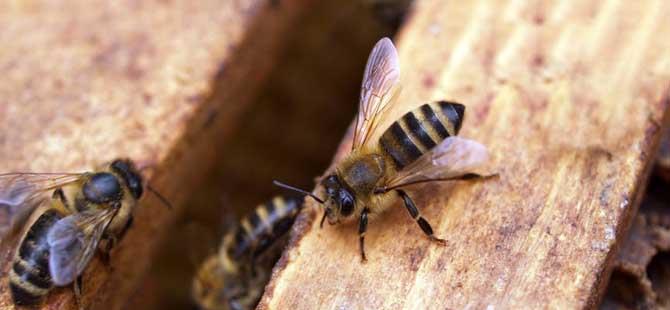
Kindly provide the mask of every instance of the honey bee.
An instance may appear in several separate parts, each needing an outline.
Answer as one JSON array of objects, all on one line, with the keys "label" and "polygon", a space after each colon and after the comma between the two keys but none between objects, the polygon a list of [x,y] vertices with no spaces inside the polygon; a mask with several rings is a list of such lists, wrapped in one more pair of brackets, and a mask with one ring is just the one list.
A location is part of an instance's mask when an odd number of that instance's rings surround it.
[{"label": "honey bee", "polygon": [[385,113],[395,100],[398,88],[400,68],[397,51],[390,39],[384,37],[374,47],[369,57],[364,73],[358,113],[355,124],[352,148],[349,154],[335,165],[334,172],[322,177],[320,182],[323,199],[309,192],[275,181],[276,185],[308,195],[324,206],[324,213],[320,223],[322,228],[325,218],[332,225],[358,218],[359,247],[362,260],[366,261],[364,241],[369,219],[385,211],[395,198],[401,198],[410,215],[430,240],[445,245],[446,240],[436,237],[430,224],[420,213],[414,202],[403,189],[407,186],[425,182],[469,179],[484,177],[474,172],[488,161],[488,153],[486,147],[477,142],[456,136],[460,130],[465,113],[465,106],[456,102],[440,101],[424,104],[405,114],[383,131],[379,131],[379,123],[383,121]]},{"label": "honey bee", "polygon": [[[124,235],[132,223],[132,213],[145,188],[142,177],[132,161],[124,159],[117,159],[92,172],[59,174],[53,173],[9,173],[0,175],[0,213],[3,215],[0,230],[5,238],[10,232],[16,232],[31,212],[35,211],[37,219],[32,223],[22,237],[15,255],[9,275],[9,288],[15,305],[30,306],[39,304],[54,286],[64,286],[73,284],[75,295],[78,302],[81,295],[80,284],[80,276],[98,249],[107,263],[109,253],[114,246]],[[168,205],[166,200],[147,185],[146,187]]]},{"label": "honey bee", "polygon": [[259,300],[266,284],[269,280],[271,269],[278,258],[285,243],[285,236],[291,227],[302,205],[303,199],[277,196],[265,203],[258,206],[250,216],[244,218],[224,236],[222,244],[217,254],[210,256],[200,267],[192,283],[192,294],[193,298],[200,308],[208,310],[219,309],[231,309],[236,310],[253,309]]}]

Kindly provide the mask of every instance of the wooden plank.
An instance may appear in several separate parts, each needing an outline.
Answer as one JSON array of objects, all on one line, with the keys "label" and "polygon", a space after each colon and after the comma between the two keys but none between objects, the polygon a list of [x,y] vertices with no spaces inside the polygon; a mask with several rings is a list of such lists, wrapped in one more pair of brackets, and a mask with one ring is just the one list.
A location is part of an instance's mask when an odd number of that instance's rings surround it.
[{"label": "wooden plank", "polygon": [[[670,78],[670,41],[657,39],[670,36],[670,4],[666,1],[613,1],[551,2],[489,1],[420,1],[399,39],[403,92],[389,122],[425,101],[445,98],[466,103],[467,109],[462,135],[483,142],[491,149],[500,179],[487,181],[423,185],[409,188],[412,196],[439,236],[447,238],[449,245],[444,248],[428,242],[400,204],[369,224],[366,240],[369,263],[360,263],[355,225],[317,227],[317,212],[306,212],[296,223],[291,244],[277,266],[261,303],[260,309],[358,308],[452,309],[587,308],[596,306],[609,276],[614,249],[625,234],[638,205],[666,116]],[[349,133],[334,161],[346,154]]]},{"label": "wooden plank", "polygon": [[[178,206],[199,183],[202,176],[217,156],[216,148],[236,126],[236,119],[265,77],[276,57],[284,32],[305,7],[306,1],[283,1],[279,7],[260,0],[236,1],[194,1],[146,2],[129,1],[95,2],[81,0],[64,3],[49,1],[11,1],[0,3],[0,38],[5,42],[0,48],[0,68],[4,78],[0,90],[0,171],[82,171],[121,155],[156,167],[147,173],[151,184]],[[112,253],[111,269],[107,269],[95,259],[84,274],[84,308],[120,309],[138,286],[138,281],[147,270],[156,247],[180,212],[179,208],[170,211],[160,205],[155,197],[148,194],[135,215],[135,225]],[[72,309],[76,307],[69,288],[58,288],[51,293],[44,308],[57,309]],[[7,308],[13,305],[5,283],[0,288],[0,307]],[[3,258],[3,280],[7,272],[13,247],[5,247],[0,250]]]}]

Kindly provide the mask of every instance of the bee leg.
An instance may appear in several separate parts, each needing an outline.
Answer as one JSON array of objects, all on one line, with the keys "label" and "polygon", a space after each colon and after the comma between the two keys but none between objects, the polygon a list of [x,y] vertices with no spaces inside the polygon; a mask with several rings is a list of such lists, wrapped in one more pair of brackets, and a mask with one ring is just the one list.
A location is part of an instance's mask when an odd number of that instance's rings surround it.
[{"label": "bee leg", "polygon": [[82,285],[83,287],[82,280],[82,275],[79,275],[75,280],[73,283],[73,288],[75,299],[78,309],[83,310],[82,297]]},{"label": "bee leg", "polygon": [[361,214],[359,222],[359,243],[360,251],[362,259],[362,262],[366,262],[367,260],[365,253],[364,246],[364,242],[365,234],[367,230],[368,218],[369,209],[368,208],[364,208]]},{"label": "bee leg", "polygon": [[110,236],[105,236],[104,239],[104,244],[99,248],[98,253],[103,264],[106,268],[107,267],[111,272],[113,269],[111,265],[111,254],[110,256],[111,251],[115,246],[117,242],[118,239],[114,237]]},{"label": "bee leg", "polygon": [[124,239],[123,238],[127,232],[132,226],[134,219],[132,215],[130,215],[128,219],[128,220],[119,234],[118,240]]},{"label": "bee leg", "polygon": [[53,192],[52,197],[52,198],[60,200],[63,205],[66,209],[70,209],[69,203],[66,198],[62,189],[63,188],[58,188]]},{"label": "bee leg", "polygon": [[411,216],[417,223],[425,234],[433,241],[443,245],[447,244],[446,240],[435,237],[433,230],[431,226],[426,219],[421,216],[419,212],[411,198],[402,190],[395,190],[403,200],[406,207]]},{"label": "bee leg", "polygon": [[104,236],[105,243],[100,247],[98,252],[100,256],[102,262],[111,272],[113,269],[110,262],[111,261],[110,254],[113,248],[117,245],[118,241],[122,239],[125,235],[133,223],[133,218],[131,215],[123,228],[117,237],[106,235],[108,236]]},{"label": "bee leg", "polygon": [[323,227],[323,225],[327,215],[327,213],[328,212],[324,211],[323,215],[320,221],[320,229],[324,228]]},{"label": "bee leg", "polygon": [[100,248],[98,252],[100,256],[101,261],[104,266],[111,270],[112,269],[110,261],[111,260],[110,256],[111,246],[112,243],[111,239],[108,239],[103,247]]}]

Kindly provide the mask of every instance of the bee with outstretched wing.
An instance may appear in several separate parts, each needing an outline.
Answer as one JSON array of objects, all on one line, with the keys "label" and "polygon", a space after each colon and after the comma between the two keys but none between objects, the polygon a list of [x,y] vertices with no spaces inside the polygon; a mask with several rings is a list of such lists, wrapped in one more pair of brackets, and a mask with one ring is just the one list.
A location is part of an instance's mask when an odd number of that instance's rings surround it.
[{"label": "bee with outstretched wing", "polygon": [[356,118],[352,149],[354,150],[362,147],[369,141],[372,136],[372,131],[378,126],[378,122],[383,112],[387,110],[394,93],[397,89],[400,71],[398,57],[396,49],[388,38],[384,38],[373,48],[364,72],[364,76],[361,88],[359,107],[359,112]]},{"label": "bee with outstretched wing", "polygon": [[324,206],[324,214],[321,220],[321,226],[326,218],[331,225],[358,218],[360,255],[365,262],[364,238],[369,218],[386,210],[394,199],[401,198],[410,215],[430,239],[441,244],[446,244],[446,240],[436,237],[430,224],[420,213],[413,201],[402,188],[414,184],[432,181],[459,180],[481,177],[477,172],[489,160],[486,147],[477,142],[456,136],[460,130],[465,113],[465,106],[454,102],[442,101],[427,103],[408,112],[383,131],[379,131],[379,125],[396,100],[400,71],[397,51],[389,38],[383,38],[374,47],[369,57],[363,80],[358,114],[356,118],[352,152],[336,164],[334,172],[324,177],[321,182],[324,199],[302,190],[277,182],[279,186],[298,191],[315,199]]},{"label": "bee with outstretched wing", "polygon": [[377,192],[386,192],[394,189],[425,182],[454,180],[472,178],[479,176],[477,173],[488,160],[488,153],[486,147],[475,141],[454,136],[445,139],[431,151],[423,155],[386,181],[385,185],[377,189]]}]

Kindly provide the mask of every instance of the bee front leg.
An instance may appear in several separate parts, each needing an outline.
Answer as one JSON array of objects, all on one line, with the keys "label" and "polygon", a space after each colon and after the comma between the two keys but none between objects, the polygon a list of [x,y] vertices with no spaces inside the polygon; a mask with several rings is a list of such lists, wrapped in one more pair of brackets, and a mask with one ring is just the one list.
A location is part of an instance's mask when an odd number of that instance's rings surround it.
[{"label": "bee front leg", "polygon": [[426,219],[422,217],[411,198],[402,190],[395,190],[403,200],[406,207],[411,217],[415,220],[422,230],[431,240],[443,245],[447,244],[446,240],[435,237],[433,230],[431,226]]},{"label": "bee front leg", "polygon": [[367,230],[368,218],[369,209],[368,208],[364,208],[361,214],[359,222],[359,243],[360,251],[362,259],[362,262],[366,262],[367,260],[365,253],[364,246],[364,241],[366,230]]}]

